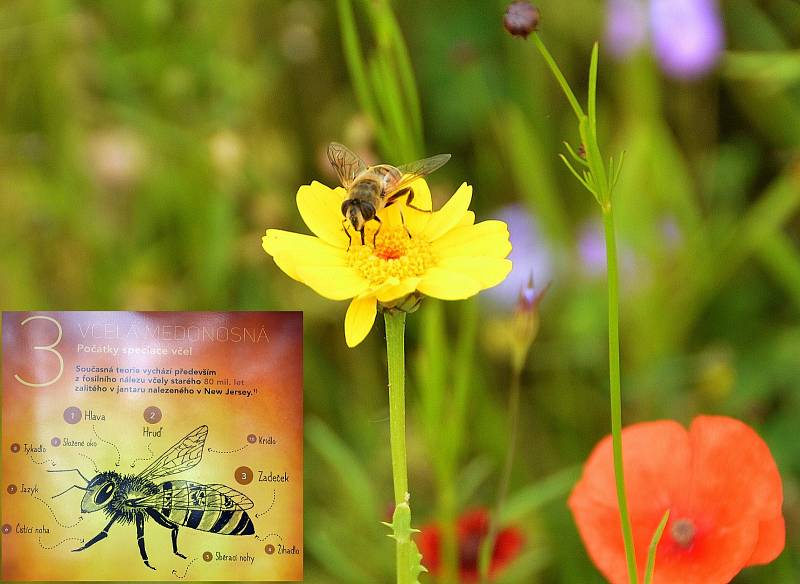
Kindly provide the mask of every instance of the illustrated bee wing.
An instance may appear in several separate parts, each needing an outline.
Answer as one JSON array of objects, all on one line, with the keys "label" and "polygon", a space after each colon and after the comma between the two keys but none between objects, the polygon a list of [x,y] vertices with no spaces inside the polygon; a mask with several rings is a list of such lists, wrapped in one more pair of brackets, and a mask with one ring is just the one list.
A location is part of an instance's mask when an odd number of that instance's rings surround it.
[{"label": "illustrated bee wing", "polygon": [[202,458],[205,442],[208,432],[208,426],[202,425],[185,436],[141,472],[138,476],[152,481],[156,479],[182,472],[191,468],[198,464]]},{"label": "illustrated bee wing", "polygon": [[127,501],[128,505],[142,508],[146,507],[158,509],[167,508],[177,510],[233,511],[252,509],[254,505],[251,499],[239,491],[222,484],[204,484],[187,481],[176,481],[170,488],[145,497]]},{"label": "illustrated bee wing", "polygon": [[343,187],[348,188],[351,186],[356,177],[368,168],[366,164],[360,157],[345,146],[339,143],[333,142],[329,144],[327,151],[328,158],[332,166],[335,170]]},{"label": "illustrated bee wing", "polygon": [[448,162],[451,158],[451,154],[441,154],[397,167],[403,177],[396,183],[387,194],[387,197],[401,190],[417,179],[426,176],[430,174]]}]

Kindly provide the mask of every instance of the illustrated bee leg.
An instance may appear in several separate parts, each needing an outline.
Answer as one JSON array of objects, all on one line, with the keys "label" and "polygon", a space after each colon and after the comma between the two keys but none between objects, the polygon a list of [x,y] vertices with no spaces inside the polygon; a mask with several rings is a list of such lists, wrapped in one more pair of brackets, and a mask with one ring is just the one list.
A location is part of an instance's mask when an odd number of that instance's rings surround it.
[{"label": "illustrated bee leg", "polygon": [[156,570],[149,562],[145,547],[144,534],[144,515],[140,513],[136,513],[137,541],[140,553],[145,565],[151,569]]},{"label": "illustrated bee leg", "polygon": [[103,530],[90,540],[80,547],[72,550],[74,552],[80,551],[84,550],[98,542],[104,539],[108,536],[108,532],[111,526],[119,519],[119,515],[114,515],[108,524],[104,528]]},{"label": "illustrated bee leg", "polygon": [[172,529],[172,538],[173,550],[174,554],[186,560],[186,556],[182,554],[178,551],[177,545],[177,541],[179,526],[175,525]]},{"label": "illustrated bee leg", "polygon": [[146,510],[149,516],[160,525],[169,529],[172,531],[173,552],[180,557],[186,559],[186,556],[180,553],[177,548],[177,538],[179,525],[167,519],[155,510],[148,508]]},{"label": "illustrated bee leg", "polygon": [[[377,246],[376,245],[376,240],[377,236],[380,231],[382,226],[382,222],[378,216],[377,215],[372,218],[379,223],[379,225],[375,232],[373,236],[373,247]],[[363,234],[362,232],[362,236],[363,238]]]}]

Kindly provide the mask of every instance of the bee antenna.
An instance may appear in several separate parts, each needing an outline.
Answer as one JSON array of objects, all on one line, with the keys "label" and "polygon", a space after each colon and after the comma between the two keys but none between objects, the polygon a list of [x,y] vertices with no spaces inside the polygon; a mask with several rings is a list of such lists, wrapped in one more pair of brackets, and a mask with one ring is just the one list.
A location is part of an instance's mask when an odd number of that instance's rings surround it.
[{"label": "bee antenna", "polygon": [[85,491],[89,491],[89,489],[80,486],[74,485],[72,485],[60,493],[51,497],[51,499],[53,499],[62,495],[66,493],[72,489],[75,488]]},{"label": "bee antenna", "polygon": [[91,481],[85,477],[80,471],[80,470],[75,468],[73,469],[63,469],[47,470],[47,472],[77,472],[87,484]]}]

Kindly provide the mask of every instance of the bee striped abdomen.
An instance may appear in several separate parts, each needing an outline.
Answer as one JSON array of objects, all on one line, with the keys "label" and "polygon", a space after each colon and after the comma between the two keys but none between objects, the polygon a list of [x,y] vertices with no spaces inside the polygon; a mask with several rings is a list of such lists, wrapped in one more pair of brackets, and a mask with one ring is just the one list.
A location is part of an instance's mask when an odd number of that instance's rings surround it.
[{"label": "bee striped abdomen", "polygon": [[187,481],[178,480],[161,483],[159,492],[138,503],[158,510],[164,518],[173,523],[199,530],[224,535],[250,535],[255,533],[255,528],[243,504],[250,508],[253,504],[246,496],[224,485],[215,484],[209,485]]}]

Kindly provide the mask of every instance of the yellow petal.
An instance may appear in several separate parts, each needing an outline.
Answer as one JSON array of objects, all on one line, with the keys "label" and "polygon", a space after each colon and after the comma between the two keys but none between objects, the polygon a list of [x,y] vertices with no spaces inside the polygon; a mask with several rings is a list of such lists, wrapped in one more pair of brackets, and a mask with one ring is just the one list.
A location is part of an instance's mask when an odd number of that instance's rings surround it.
[{"label": "yellow petal", "polygon": [[495,220],[488,220],[475,225],[456,227],[432,243],[433,248],[439,258],[451,257],[484,257],[505,258],[511,251],[508,228],[504,222]]},{"label": "yellow petal", "polygon": [[375,291],[377,298],[381,302],[390,302],[396,300],[414,292],[422,278],[419,277],[410,277],[395,283],[390,283]]},{"label": "yellow petal", "polygon": [[343,300],[357,296],[369,288],[369,282],[357,274],[352,268],[345,266],[328,267],[324,266],[305,266],[301,265],[296,268],[298,279],[310,287],[323,297],[333,300]]},{"label": "yellow petal", "polygon": [[463,219],[468,210],[472,194],[472,187],[463,183],[447,203],[439,210],[433,213],[424,230],[423,237],[428,241],[432,241],[440,237],[458,225]]},{"label": "yellow petal", "polygon": [[467,211],[458,224],[458,227],[466,226],[470,226],[474,224],[475,218],[475,214],[471,211]]},{"label": "yellow petal", "polygon": [[323,266],[346,266],[346,252],[325,243],[316,237],[270,228],[262,239],[262,247],[268,254],[272,255],[279,267],[293,279],[300,280],[296,270],[299,265]]},{"label": "yellow petal", "polygon": [[298,209],[305,223],[312,232],[327,243],[340,248],[347,248],[348,238],[344,231],[342,222],[344,218],[341,212],[341,205],[346,196],[345,190],[340,187],[332,189],[314,180],[310,185],[301,186],[297,193],[296,198]]},{"label": "yellow petal", "polygon": [[471,277],[458,272],[445,269],[437,266],[428,270],[417,287],[417,289],[425,295],[446,300],[458,300],[470,297],[478,293],[482,287],[479,281]]},{"label": "yellow petal", "polygon": [[374,323],[376,315],[376,298],[372,295],[365,295],[354,298],[351,302],[346,313],[345,320],[345,336],[348,347],[354,347],[360,343],[367,335],[370,331]]},{"label": "yellow petal", "polygon": [[453,257],[442,259],[437,266],[439,268],[453,274],[458,274],[469,278],[480,283],[481,290],[495,286],[504,280],[512,268],[512,263],[509,259],[504,259],[480,257]]}]

